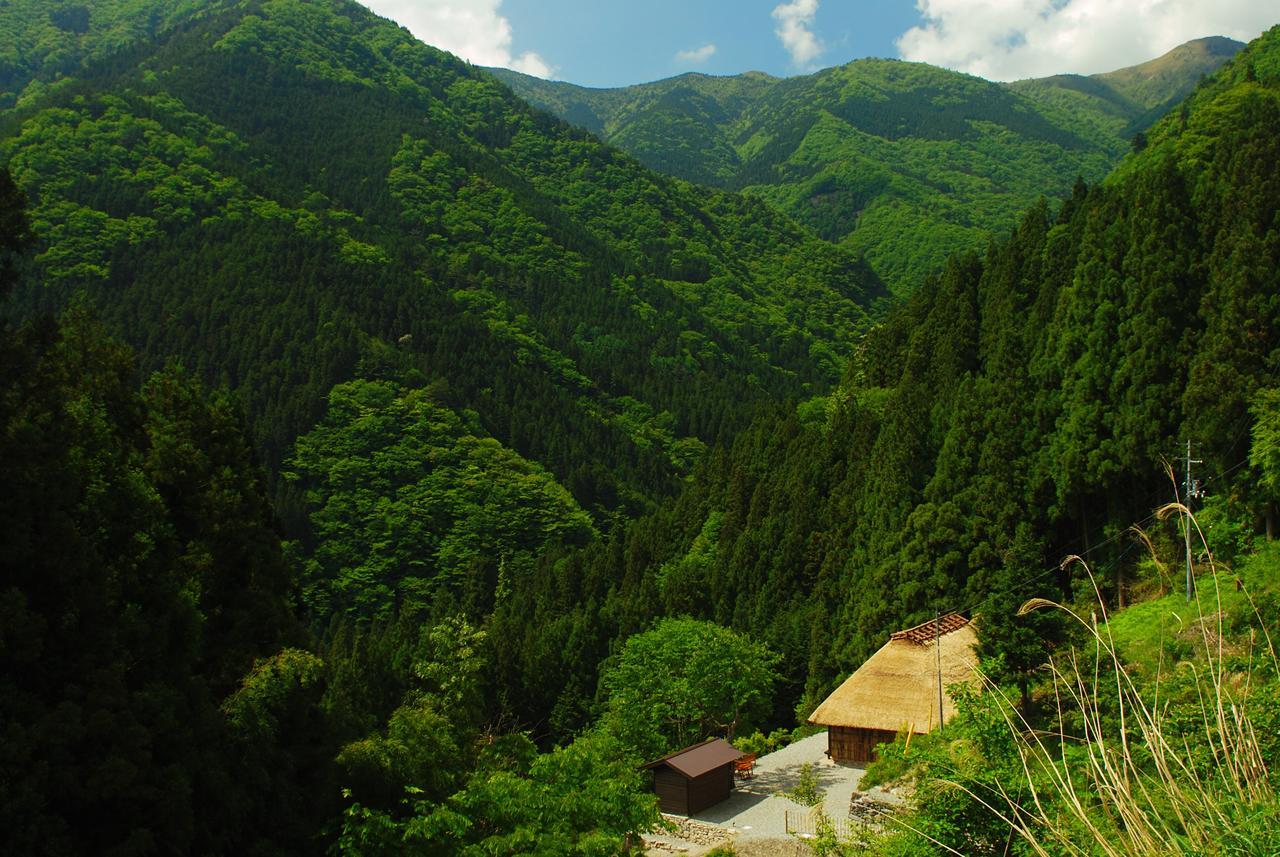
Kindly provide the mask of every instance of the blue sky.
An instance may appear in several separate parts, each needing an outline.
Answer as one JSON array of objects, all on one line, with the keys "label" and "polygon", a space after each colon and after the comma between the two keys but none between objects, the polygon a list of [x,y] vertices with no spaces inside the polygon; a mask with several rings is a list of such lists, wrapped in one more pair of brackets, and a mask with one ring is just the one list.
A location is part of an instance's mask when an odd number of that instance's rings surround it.
[{"label": "blue sky", "polygon": [[506,0],[500,10],[511,21],[515,51],[534,50],[556,68],[561,79],[592,86],[615,86],[663,78],[691,70],[715,74],[733,74],[752,69],[783,76],[846,62],[854,57],[899,55],[893,40],[921,20],[913,4],[897,2],[817,2],[811,27],[821,52],[807,62],[795,62],[775,32],[779,22],[770,15],[780,0],[738,0],[732,4],[699,0],[647,0],[635,3],[584,3],[579,0]]},{"label": "blue sky", "polygon": [[1067,72],[1090,73],[1112,70],[1151,59],[1190,39],[1223,34],[1246,42],[1280,21],[1280,0],[878,0],[645,0],[636,3],[611,0],[364,0],[371,9],[408,27],[418,38],[482,65],[496,65],[589,86],[619,86],[664,78],[690,70],[725,75],[756,69],[780,76],[801,74],[868,56],[894,57],[927,62],[1001,81]]}]

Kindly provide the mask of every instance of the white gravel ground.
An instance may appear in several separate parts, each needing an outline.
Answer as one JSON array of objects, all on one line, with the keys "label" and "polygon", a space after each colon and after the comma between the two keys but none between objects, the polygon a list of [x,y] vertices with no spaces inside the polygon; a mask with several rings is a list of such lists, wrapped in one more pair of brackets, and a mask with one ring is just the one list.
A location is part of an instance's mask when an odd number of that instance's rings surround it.
[{"label": "white gravel ground", "polygon": [[[728,800],[692,817],[696,821],[719,825],[731,834],[733,841],[745,844],[750,840],[767,839],[795,842],[786,829],[787,812],[795,815],[807,813],[810,809],[795,803],[780,793],[795,788],[802,764],[813,763],[820,788],[825,794],[823,808],[832,819],[847,819],[851,797],[865,771],[862,767],[834,763],[826,757],[827,735],[823,731],[756,760],[754,778],[736,780],[737,788]],[[673,841],[672,846],[684,845],[691,856],[707,850],[692,843]],[[896,796],[873,789],[871,795],[888,802],[899,802]]]},{"label": "white gravel ground", "polygon": [[820,789],[825,792],[824,809],[831,818],[843,818],[847,816],[851,795],[864,772],[863,768],[835,764],[826,757],[827,735],[823,731],[756,760],[754,778],[737,780],[737,788],[729,799],[695,816],[698,820],[715,823],[739,831],[740,838],[773,837],[787,837],[785,821],[787,812],[804,814],[809,809],[782,796],[781,792],[791,790],[796,786],[801,767],[806,763],[813,764]]}]

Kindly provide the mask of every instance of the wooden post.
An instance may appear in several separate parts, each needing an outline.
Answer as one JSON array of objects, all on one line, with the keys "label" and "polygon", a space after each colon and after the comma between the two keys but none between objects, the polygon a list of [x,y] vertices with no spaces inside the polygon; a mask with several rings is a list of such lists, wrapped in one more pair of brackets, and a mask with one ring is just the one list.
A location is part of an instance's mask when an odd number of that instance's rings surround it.
[{"label": "wooden post", "polygon": [[942,728],[944,719],[942,676],[941,671],[940,648],[940,611],[935,611],[935,631],[937,674],[938,702],[939,716],[939,732]]}]

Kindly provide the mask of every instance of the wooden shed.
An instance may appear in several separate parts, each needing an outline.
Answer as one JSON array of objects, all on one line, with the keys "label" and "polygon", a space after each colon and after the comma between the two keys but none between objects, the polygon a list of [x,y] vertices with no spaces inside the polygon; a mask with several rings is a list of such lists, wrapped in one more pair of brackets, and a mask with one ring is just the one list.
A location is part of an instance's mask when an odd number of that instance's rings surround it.
[{"label": "wooden shed", "polygon": [[734,786],[734,763],[742,754],[725,740],[716,738],[696,744],[645,764],[642,768],[653,771],[653,789],[658,797],[660,810],[672,814],[693,815],[728,798]]},{"label": "wooden shed", "polygon": [[[808,722],[828,727],[828,753],[833,761],[864,763],[875,759],[875,745],[893,740],[899,732],[927,733],[953,715],[956,707],[945,690],[946,686],[973,681],[976,677],[976,635],[969,620],[958,614],[951,614],[890,635],[890,640],[833,692],[811,715]],[[939,660],[943,693],[941,717],[939,711]]]}]

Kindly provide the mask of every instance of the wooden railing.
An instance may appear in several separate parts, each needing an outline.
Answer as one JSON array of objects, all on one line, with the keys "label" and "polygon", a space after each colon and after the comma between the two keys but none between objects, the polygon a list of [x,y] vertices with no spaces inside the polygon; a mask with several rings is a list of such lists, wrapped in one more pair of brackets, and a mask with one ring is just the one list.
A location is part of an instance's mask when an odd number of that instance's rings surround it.
[{"label": "wooden railing", "polygon": [[[815,808],[803,810],[784,810],[785,816],[784,820],[786,833],[805,838],[815,838],[819,833],[819,811]],[[843,818],[835,818],[827,817],[825,822],[840,840],[848,840],[864,832],[866,827],[864,822]]]}]

